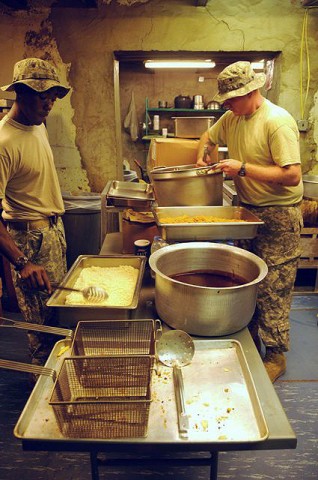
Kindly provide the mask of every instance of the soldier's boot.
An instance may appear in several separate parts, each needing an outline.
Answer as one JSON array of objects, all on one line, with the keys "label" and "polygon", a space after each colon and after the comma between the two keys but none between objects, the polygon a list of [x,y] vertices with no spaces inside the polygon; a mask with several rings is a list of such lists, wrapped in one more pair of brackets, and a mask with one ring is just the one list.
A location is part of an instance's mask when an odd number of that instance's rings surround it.
[{"label": "soldier's boot", "polygon": [[286,369],[286,358],[282,352],[274,352],[270,350],[267,350],[263,362],[268,375],[273,384],[279,377],[285,373]]}]

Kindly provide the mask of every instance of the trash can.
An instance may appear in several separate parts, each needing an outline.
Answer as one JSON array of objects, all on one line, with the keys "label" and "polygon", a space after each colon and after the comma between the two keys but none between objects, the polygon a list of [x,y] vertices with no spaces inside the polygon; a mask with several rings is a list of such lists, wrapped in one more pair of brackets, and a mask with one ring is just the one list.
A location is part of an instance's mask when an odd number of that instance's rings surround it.
[{"label": "trash can", "polygon": [[67,246],[67,266],[69,270],[79,255],[98,255],[101,247],[100,243],[101,231],[101,195],[97,193],[87,192],[82,192],[81,195],[73,195],[69,193],[62,192],[63,201],[64,201],[65,212],[62,218],[64,224]]}]

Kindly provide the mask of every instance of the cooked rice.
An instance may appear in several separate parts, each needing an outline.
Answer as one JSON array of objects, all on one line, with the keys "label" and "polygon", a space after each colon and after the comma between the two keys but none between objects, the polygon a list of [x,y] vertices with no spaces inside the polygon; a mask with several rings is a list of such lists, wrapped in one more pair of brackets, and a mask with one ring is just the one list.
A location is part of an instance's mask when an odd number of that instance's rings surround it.
[{"label": "cooked rice", "polygon": [[204,215],[191,216],[187,215],[181,215],[174,217],[160,217],[159,219],[161,224],[165,224],[188,223],[215,223],[244,222],[244,220],[233,218],[223,218],[214,216]]},{"label": "cooked rice", "polygon": [[[131,304],[134,294],[139,273],[139,269],[126,265],[121,265],[117,267],[101,267],[95,266],[83,268],[79,276],[74,285],[74,288],[82,289],[86,287],[93,286],[104,288],[108,294],[108,298],[102,302],[98,303],[98,305],[107,306],[128,306]],[[66,296],[65,304],[70,305],[93,305],[93,303],[83,297],[83,295],[79,292],[72,292]]]}]

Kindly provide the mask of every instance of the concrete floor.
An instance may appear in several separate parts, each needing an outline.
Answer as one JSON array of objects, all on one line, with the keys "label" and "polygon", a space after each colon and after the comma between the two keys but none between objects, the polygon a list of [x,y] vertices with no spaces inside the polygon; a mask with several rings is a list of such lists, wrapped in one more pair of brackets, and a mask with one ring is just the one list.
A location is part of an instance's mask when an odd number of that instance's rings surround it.
[{"label": "concrete floor", "polygon": [[[291,326],[291,349],[288,355],[288,367],[286,373],[275,383],[275,388],[298,439],[298,444],[296,450],[226,452],[219,455],[219,480],[318,480],[318,364],[317,360],[318,330],[317,322],[318,306],[318,294],[303,295],[295,295],[290,316]],[[91,480],[89,457],[86,453],[67,453],[23,451],[19,440],[14,437],[13,429],[26,402],[30,393],[27,374],[0,369],[0,480]],[[137,480],[150,478],[154,480],[170,478],[177,480],[209,480],[209,467],[191,467],[165,468],[164,462],[160,468],[113,467],[100,469],[100,480]],[[28,362],[25,332],[14,329],[2,329],[0,331],[1,358]],[[16,315],[7,313],[11,318]]]}]

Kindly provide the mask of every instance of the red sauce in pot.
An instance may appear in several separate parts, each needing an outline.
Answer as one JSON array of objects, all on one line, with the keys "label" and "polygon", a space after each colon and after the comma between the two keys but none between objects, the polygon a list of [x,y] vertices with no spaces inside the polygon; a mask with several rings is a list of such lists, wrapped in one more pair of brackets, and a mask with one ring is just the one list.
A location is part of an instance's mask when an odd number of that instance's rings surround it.
[{"label": "red sauce in pot", "polygon": [[242,285],[248,283],[247,280],[237,275],[232,273],[214,270],[196,270],[192,271],[184,272],[168,276],[173,279],[186,284],[199,286],[206,287],[212,287],[217,288],[232,287]]}]

